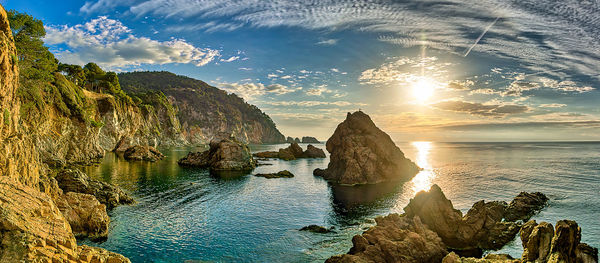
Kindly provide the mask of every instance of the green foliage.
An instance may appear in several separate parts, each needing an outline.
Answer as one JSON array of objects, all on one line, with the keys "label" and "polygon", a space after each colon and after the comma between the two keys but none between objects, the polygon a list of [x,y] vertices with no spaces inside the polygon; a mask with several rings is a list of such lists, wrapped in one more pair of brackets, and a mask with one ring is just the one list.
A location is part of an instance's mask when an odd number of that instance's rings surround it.
[{"label": "green foliage", "polygon": [[104,126],[104,123],[100,121],[96,121],[95,119],[91,118],[89,120],[90,124],[94,127],[99,128]]},{"label": "green foliage", "polygon": [[86,75],[84,70],[81,66],[77,65],[66,64],[60,63],[58,66],[58,71],[64,74],[68,80],[74,83],[75,85],[82,86],[85,84],[86,79]]},{"label": "green foliage", "polygon": [[54,102],[60,110],[68,116],[72,116],[80,118],[81,120],[85,120],[85,109],[88,104],[87,98],[85,96],[82,89],[66,79],[64,76],[58,73],[55,73],[55,77],[56,81],[52,84],[56,89],[56,91],[51,93],[55,95]]},{"label": "green foliage", "polygon": [[101,93],[105,92],[114,95],[118,100],[127,104],[134,104],[134,101],[122,90],[120,86],[119,79],[116,73],[112,72],[106,72],[100,68],[97,64],[93,63],[87,63],[83,68],[83,73],[85,77],[85,88]]},{"label": "green foliage", "polygon": [[12,10],[7,13],[17,52],[17,58],[20,71],[20,80],[23,85],[28,85],[30,80],[52,81],[52,73],[58,69],[58,62],[52,53],[45,47],[42,39],[46,33],[42,21],[34,18],[27,14]]},{"label": "green foliage", "polygon": [[10,113],[8,109],[4,109],[3,115],[3,119],[4,123],[6,126],[10,125]]}]

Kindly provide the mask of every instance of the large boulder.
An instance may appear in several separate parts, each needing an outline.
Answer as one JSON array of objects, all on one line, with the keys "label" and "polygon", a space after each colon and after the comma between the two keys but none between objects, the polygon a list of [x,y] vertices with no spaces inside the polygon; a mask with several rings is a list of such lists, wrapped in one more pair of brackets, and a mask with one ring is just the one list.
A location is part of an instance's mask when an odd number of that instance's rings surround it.
[{"label": "large boulder", "polygon": [[103,182],[91,179],[84,173],[77,169],[63,169],[57,173],[55,178],[59,186],[65,193],[72,192],[89,194],[95,196],[98,201],[103,204],[109,209],[111,209],[119,205],[126,204],[131,204],[135,203],[134,199],[132,198],[117,186]]},{"label": "large boulder", "polygon": [[140,161],[144,161],[155,162],[164,158],[164,155],[155,148],[150,146],[145,146],[135,145],[137,146],[132,146],[126,149],[123,154],[123,157],[128,160]]},{"label": "large boulder", "polygon": [[532,193],[522,192],[514,198],[507,207],[505,216],[507,221],[515,221],[520,220],[525,221],[529,220],[534,213],[539,210],[546,206],[549,199],[542,193],[538,192]]},{"label": "large boulder", "polygon": [[78,246],[70,225],[59,209],[48,195],[33,188],[25,186],[14,180],[4,176],[0,176],[0,262],[76,262],[113,263],[125,263],[130,261],[121,255],[99,248],[84,246]]},{"label": "large boulder", "polygon": [[191,166],[209,168],[215,170],[246,171],[254,169],[256,167],[256,163],[251,154],[247,145],[233,139],[225,139],[218,141],[219,140],[211,141],[209,150],[202,152],[191,152],[185,157],[178,161],[179,164],[185,166]]},{"label": "large boulder", "polygon": [[348,114],[346,120],[339,124],[334,133],[327,141],[326,148],[331,155],[329,164],[326,170],[319,169],[315,170],[314,174],[332,182],[351,185],[358,184],[371,184],[389,181],[407,181],[419,172],[420,168],[414,163],[405,157],[402,151],[397,147],[389,136],[375,125],[369,116],[361,111]]},{"label": "large boulder", "polygon": [[301,142],[304,143],[320,143],[315,137],[305,136],[303,138],[302,136]]},{"label": "large boulder", "polygon": [[54,200],[57,206],[70,225],[73,233],[77,237],[87,237],[93,240],[98,240],[105,239],[108,234],[110,219],[106,211],[106,206],[102,204],[92,195],[80,193],[69,192]]},{"label": "large boulder", "polygon": [[375,218],[377,225],[371,228],[362,234],[354,236],[352,240],[353,246],[347,254],[331,257],[325,262],[329,263],[372,262],[405,262],[409,263],[432,262],[440,262],[447,253],[446,247],[439,236],[424,225],[418,217],[409,218],[398,214],[391,214],[387,216]]},{"label": "large boulder", "polygon": [[309,144],[307,147],[306,151],[303,152],[301,156],[303,158],[326,158],[326,156],[323,150],[314,146]]}]

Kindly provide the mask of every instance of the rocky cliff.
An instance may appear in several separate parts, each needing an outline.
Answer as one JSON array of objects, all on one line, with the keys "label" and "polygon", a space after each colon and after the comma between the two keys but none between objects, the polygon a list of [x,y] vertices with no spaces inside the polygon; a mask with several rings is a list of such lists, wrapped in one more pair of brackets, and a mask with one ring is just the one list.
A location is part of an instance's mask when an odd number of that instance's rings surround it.
[{"label": "rocky cliff", "polygon": [[119,74],[120,86],[133,97],[144,98],[147,94],[160,93],[165,95],[173,106],[178,109],[177,116],[182,126],[182,133],[188,141],[194,144],[207,144],[213,139],[228,138],[231,134],[238,140],[245,143],[280,143],[285,142],[285,138],[277,129],[271,118],[255,106],[247,103],[235,94],[228,94],[224,91],[211,86],[202,81],[183,76],[179,76],[169,72],[133,72]]},{"label": "rocky cliff", "polygon": [[0,104],[2,112],[2,121],[0,125],[0,262],[130,262],[124,256],[101,249],[85,246],[78,246],[70,225],[52,199],[60,194],[55,180],[46,176],[48,170],[39,158],[37,146],[33,143],[37,140],[30,132],[30,127],[23,126],[21,101],[17,95],[19,84],[18,58],[7,14],[2,6],[0,6]]}]

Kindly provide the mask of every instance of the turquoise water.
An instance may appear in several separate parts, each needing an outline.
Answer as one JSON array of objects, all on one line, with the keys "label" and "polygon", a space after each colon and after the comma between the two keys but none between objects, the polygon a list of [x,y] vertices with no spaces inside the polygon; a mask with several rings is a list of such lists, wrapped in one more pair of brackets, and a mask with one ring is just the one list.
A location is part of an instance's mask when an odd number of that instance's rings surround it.
[{"label": "turquoise water", "polygon": [[[117,184],[132,194],[139,201],[137,205],[119,207],[110,212],[112,222],[108,240],[102,243],[83,242],[124,254],[134,262],[321,262],[332,255],[346,252],[351,246],[351,237],[373,225],[373,217],[401,211],[418,190],[428,189],[432,183],[438,184],[457,208],[465,212],[478,200],[510,200],[521,191],[542,191],[551,198],[550,205],[533,219],[554,223],[560,219],[575,219],[583,229],[583,241],[600,248],[600,203],[597,196],[600,191],[600,143],[437,143],[415,142],[398,144],[405,154],[425,169],[411,181],[403,184],[389,184],[355,187],[334,186],[312,175],[313,169],[327,167],[328,159],[306,159],[291,161],[269,160],[269,165],[257,167],[252,173],[274,172],[286,169],[295,174],[294,178],[267,179],[250,175],[225,178],[209,174],[208,170],[179,167],[176,162],[191,149],[161,149],[168,157],[158,163],[126,162],[110,152],[98,167],[87,167],[86,172],[93,178]],[[318,234],[296,230],[311,223],[335,228],[335,233]],[[519,257],[522,250],[518,238],[501,251]],[[257,145],[251,147],[253,151],[275,150],[286,145]]]}]

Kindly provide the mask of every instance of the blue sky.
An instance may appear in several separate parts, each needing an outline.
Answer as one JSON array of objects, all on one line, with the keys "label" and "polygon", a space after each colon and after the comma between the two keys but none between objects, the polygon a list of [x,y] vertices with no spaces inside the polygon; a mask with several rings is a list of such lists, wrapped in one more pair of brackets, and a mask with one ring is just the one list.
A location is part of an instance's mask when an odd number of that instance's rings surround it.
[{"label": "blue sky", "polygon": [[296,137],[310,135],[326,140],[347,111],[362,109],[396,140],[475,141],[542,140],[600,140],[599,80],[600,64],[600,7],[597,1],[544,1],[540,0],[512,1],[483,0],[474,5],[467,1],[448,0],[391,2],[387,1],[305,1],[133,0],[62,1],[59,5],[49,1],[0,1],[6,8],[28,13],[44,21],[48,33],[45,42],[62,62],[80,64],[92,61],[113,71],[165,70],[199,79],[239,95],[269,113],[284,134]]}]

